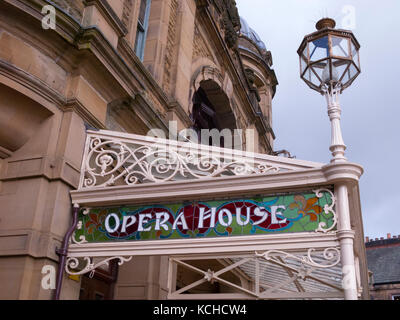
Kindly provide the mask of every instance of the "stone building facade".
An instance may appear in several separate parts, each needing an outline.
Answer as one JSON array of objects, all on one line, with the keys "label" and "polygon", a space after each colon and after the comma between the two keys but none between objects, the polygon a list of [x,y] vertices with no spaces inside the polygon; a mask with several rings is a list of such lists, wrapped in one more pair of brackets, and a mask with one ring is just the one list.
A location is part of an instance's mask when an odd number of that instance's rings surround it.
[{"label": "stone building facade", "polygon": [[[43,266],[57,266],[59,257],[55,254],[71,222],[71,204],[69,192],[77,187],[79,178],[86,128],[104,129],[146,135],[151,128],[158,128],[168,133],[170,121],[176,121],[178,129],[242,129],[240,144],[244,149],[273,155],[273,139],[271,102],[275,93],[277,82],[272,66],[271,54],[256,34],[238,15],[235,0],[3,0],[0,4],[0,281],[0,299],[50,299],[53,293],[42,286]],[[61,299],[95,298],[156,299],[165,297],[166,260],[161,257],[139,258],[117,270],[107,270],[96,279],[80,278],[64,278]],[[44,28],[42,19],[49,19],[49,4],[55,11],[55,28]],[[253,129],[254,135],[247,136],[245,129]],[[89,295],[84,288],[93,288]]]},{"label": "stone building facade", "polygon": [[400,236],[393,236],[389,233],[386,238],[366,239],[366,248],[368,267],[370,279],[369,280],[371,299],[376,300],[400,300]]}]

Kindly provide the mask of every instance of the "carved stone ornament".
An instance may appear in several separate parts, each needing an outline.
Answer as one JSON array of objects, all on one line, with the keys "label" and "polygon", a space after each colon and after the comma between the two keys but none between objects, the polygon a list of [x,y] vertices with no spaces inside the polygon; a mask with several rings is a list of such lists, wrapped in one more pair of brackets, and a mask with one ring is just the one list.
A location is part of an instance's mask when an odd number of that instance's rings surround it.
[{"label": "carved stone ornament", "polygon": [[215,0],[214,2],[216,7],[221,13],[221,25],[225,33],[225,41],[229,48],[233,49],[237,47],[238,37],[238,32],[241,26],[240,23],[240,18],[236,4],[236,0]]}]

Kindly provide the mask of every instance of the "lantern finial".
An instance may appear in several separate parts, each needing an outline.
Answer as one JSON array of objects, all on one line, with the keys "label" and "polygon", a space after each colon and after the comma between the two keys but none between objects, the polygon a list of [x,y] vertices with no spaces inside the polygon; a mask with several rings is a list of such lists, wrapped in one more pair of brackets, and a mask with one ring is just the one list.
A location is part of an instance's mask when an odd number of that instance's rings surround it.
[{"label": "lantern finial", "polygon": [[317,22],[316,27],[317,30],[321,30],[325,28],[330,28],[334,29],[336,25],[336,21],[330,18],[323,18]]}]

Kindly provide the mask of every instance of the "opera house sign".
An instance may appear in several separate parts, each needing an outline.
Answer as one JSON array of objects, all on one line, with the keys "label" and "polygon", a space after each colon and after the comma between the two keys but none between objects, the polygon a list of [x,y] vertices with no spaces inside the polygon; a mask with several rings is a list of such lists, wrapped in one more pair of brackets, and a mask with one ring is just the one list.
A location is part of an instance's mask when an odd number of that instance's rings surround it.
[{"label": "opera house sign", "polygon": [[187,204],[179,203],[138,207],[98,208],[81,213],[80,220],[85,227],[75,233],[76,239],[83,238],[88,242],[129,241],[218,237],[224,237],[240,235],[255,235],[273,233],[313,231],[324,226],[328,229],[333,227],[336,218],[332,209],[332,194],[329,190],[319,191],[315,193],[293,194],[278,196],[261,197],[243,200],[244,199],[229,201],[224,200],[205,202],[199,202]]},{"label": "opera house sign", "polygon": [[[60,250],[62,269],[71,274],[93,273],[96,268],[116,258],[122,264],[136,256],[169,255],[168,299],[202,298],[206,297],[187,293],[196,283],[177,290],[173,282],[172,265],[176,264],[199,273],[204,277],[197,283],[217,281],[231,287],[238,293],[226,294],[222,298],[243,298],[266,299],[289,298],[333,298],[358,299],[366,282],[365,253],[362,249],[363,234],[359,199],[358,180],[364,170],[358,165],[349,162],[325,164],[224,149],[107,131],[88,131],[79,188],[71,193],[74,210],[74,222],[66,237],[64,250]],[[221,274],[238,268],[254,282],[250,289],[239,286],[224,279]],[[202,270],[190,264],[189,260],[214,258],[225,258],[226,267],[221,270]],[[279,279],[268,278],[269,272],[261,272],[270,265],[284,271]],[[293,285],[295,290],[286,289],[288,285]],[[303,286],[299,283],[300,279],[306,282]]]}]

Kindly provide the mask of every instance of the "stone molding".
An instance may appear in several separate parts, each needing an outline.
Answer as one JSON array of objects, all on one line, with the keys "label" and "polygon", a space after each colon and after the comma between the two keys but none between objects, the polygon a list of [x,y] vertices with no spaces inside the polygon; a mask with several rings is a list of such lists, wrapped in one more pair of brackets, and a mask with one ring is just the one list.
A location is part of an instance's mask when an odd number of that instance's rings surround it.
[{"label": "stone molding", "polygon": [[56,247],[61,245],[61,238],[58,238],[48,233],[44,233],[31,229],[29,230],[14,230],[0,231],[0,256],[29,256],[36,259],[44,258],[45,259],[50,259],[57,263],[58,257],[56,254]]},{"label": "stone molding", "polygon": [[106,0],[84,0],[83,3],[86,7],[93,6],[94,6],[101,12],[103,16],[107,21],[113,28],[117,33],[119,37],[122,37],[127,35],[128,31],[126,27],[122,22],[121,20],[116,14],[112,8],[108,3]]},{"label": "stone molding", "polygon": [[[0,180],[4,182],[7,181],[40,178],[44,178],[50,181],[54,181],[59,180],[70,186],[72,188],[77,189],[79,182],[80,168],[78,168],[71,162],[63,158],[54,160],[44,156],[37,157],[33,157],[16,159],[9,160],[2,171],[3,173]],[[28,171],[21,170],[20,167],[21,163],[26,167],[30,167]]]}]

